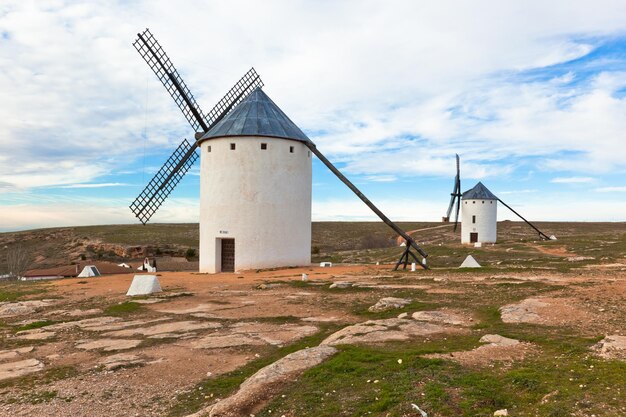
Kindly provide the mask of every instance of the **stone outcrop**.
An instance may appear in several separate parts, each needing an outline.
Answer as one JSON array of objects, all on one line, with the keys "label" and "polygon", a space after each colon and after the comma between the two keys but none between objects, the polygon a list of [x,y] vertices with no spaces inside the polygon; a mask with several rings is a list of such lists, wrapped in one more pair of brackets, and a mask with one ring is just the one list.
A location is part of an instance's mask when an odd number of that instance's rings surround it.
[{"label": "stone outcrop", "polygon": [[369,307],[368,311],[373,312],[381,312],[390,310],[395,309],[402,308],[410,304],[412,301],[409,299],[391,297],[381,298],[376,304],[372,305],[374,306]]},{"label": "stone outcrop", "polygon": [[306,370],[320,364],[337,352],[336,348],[329,346],[317,346],[292,353],[273,363],[261,369],[241,384],[239,390],[233,395],[218,402],[208,410],[204,410],[203,414],[207,412],[210,417],[237,417],[248,414],[253,407],[266,401],[276,394],[282,385],[296,378]]}]

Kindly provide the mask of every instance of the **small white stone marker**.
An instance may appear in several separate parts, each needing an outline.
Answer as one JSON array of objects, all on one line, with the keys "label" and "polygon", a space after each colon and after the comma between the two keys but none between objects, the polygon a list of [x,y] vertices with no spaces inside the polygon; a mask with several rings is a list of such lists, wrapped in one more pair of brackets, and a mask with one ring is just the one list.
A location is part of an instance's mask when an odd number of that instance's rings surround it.
[{"label": "small white stone marker", "polygon": [[411,271],[414,272],[416,271],[416,264],[414,261],[411,265]]},{"label": "small white stone marker", "polygon": [[308,281],[308,275],[305,273],[303,273],[302,276],[302,281]]},{"label": "small white stone marker", "polygon": [[320,265],[320,267],[332,267],[332,263],[330,262],[321,262]]},{"label": "small white stone marker", "polygon": [[130,287],[126,295],[129,296],[147,295],[158,292],[162,292],[161,287],[156,275],[135,275],[132,282]]},{"label": "small white stone marker", "polygon": [[468,255],[459,268],[479,268],[482,266],[471,256],[473,255]]}]

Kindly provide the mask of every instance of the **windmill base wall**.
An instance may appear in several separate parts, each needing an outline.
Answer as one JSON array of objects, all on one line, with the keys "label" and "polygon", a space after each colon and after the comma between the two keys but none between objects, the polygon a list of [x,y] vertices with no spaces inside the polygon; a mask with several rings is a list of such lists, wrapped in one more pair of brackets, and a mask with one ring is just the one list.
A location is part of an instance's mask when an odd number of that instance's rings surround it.
[{"label": "windmill base wall", "polygon": [[[221,239],[234,239],[234,271],[277,267],[309,265],[311,261],[311,156],[307,147],[301,142],[284,139],[248,136],[216,138],[201,142],[200,245],[199,249],[200,273],[216,273],[222,271],[221,256]],[[260,148],[265,143],[265,149]]]},{"label": "windmill base wall", "polygon": [[[461,244],[473,244],[471,237],[473,233],[477,233],[478,237],[477,242],[482,243],[496,243],[497,237],[497,200],[463,200],[461,206]],[[473,221],[473,216],[475,216],[475,224]]]}]

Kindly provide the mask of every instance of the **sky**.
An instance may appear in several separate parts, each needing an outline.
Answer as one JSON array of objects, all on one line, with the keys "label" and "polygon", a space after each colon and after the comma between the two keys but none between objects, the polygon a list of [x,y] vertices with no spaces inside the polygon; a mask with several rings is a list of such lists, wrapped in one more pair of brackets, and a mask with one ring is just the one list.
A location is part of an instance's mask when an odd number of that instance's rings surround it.
[{"label": "sky", "polygon": [[[184,137],[192,139],[194,133],[163,87],[132,46],[137,33],[148,27],[160,42],[205,112],[252,66],[265,82],[264,91],[375,204],[394,220],[437,221],[445,214],[455,174],[454,153],[460,154],[463,192],[481,180],[491,191],[530,220],[542,221],[626,221],[626,1],[447,0],[434,2],[345,0],[299,1],[121,1],[3,0],[0,4],[0,231],[71,225],[138,223],[127,207]],[[376,220],[376,216],[317,160],[313,162],[313,220]],[[197,162],[153,218],[152,222],[198,222],[199,168]],[[515,218],[501,207],[498,220]]]}]

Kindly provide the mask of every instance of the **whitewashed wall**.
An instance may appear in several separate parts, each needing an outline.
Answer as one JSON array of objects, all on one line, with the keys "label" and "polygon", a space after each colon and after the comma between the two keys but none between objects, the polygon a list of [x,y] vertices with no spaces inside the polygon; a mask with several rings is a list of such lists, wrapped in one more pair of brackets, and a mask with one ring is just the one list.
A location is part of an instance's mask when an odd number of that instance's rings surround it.
[{"label": "whitewashed wall", "polygon": [[[235,238],[235,270],[241,270],[310,264],[311,240],[311,218],[312,156],[308,148],[301,142],[283,139],[245,136],[209,139],[201,143],[200,242],[200,272],[214,273],[221,271],[221,258],[217,238]],[[262,142],[267,144],[267,150],[260,149]],[[236,150],[230,150],[231,142],[235,144]],[[290,147],[295,149],[290,154]]]},{"label": "whitewashed wall", "polygon": [[[464,200],[461,202],[462,218],[461,231],[462,239],[462,243],[470,243],[470,233],[478,232],[478,242],[487,243],[495,243],[497,236],[497,200]],[[472,224],[472,216],[476,215],[476,223]]]}]

